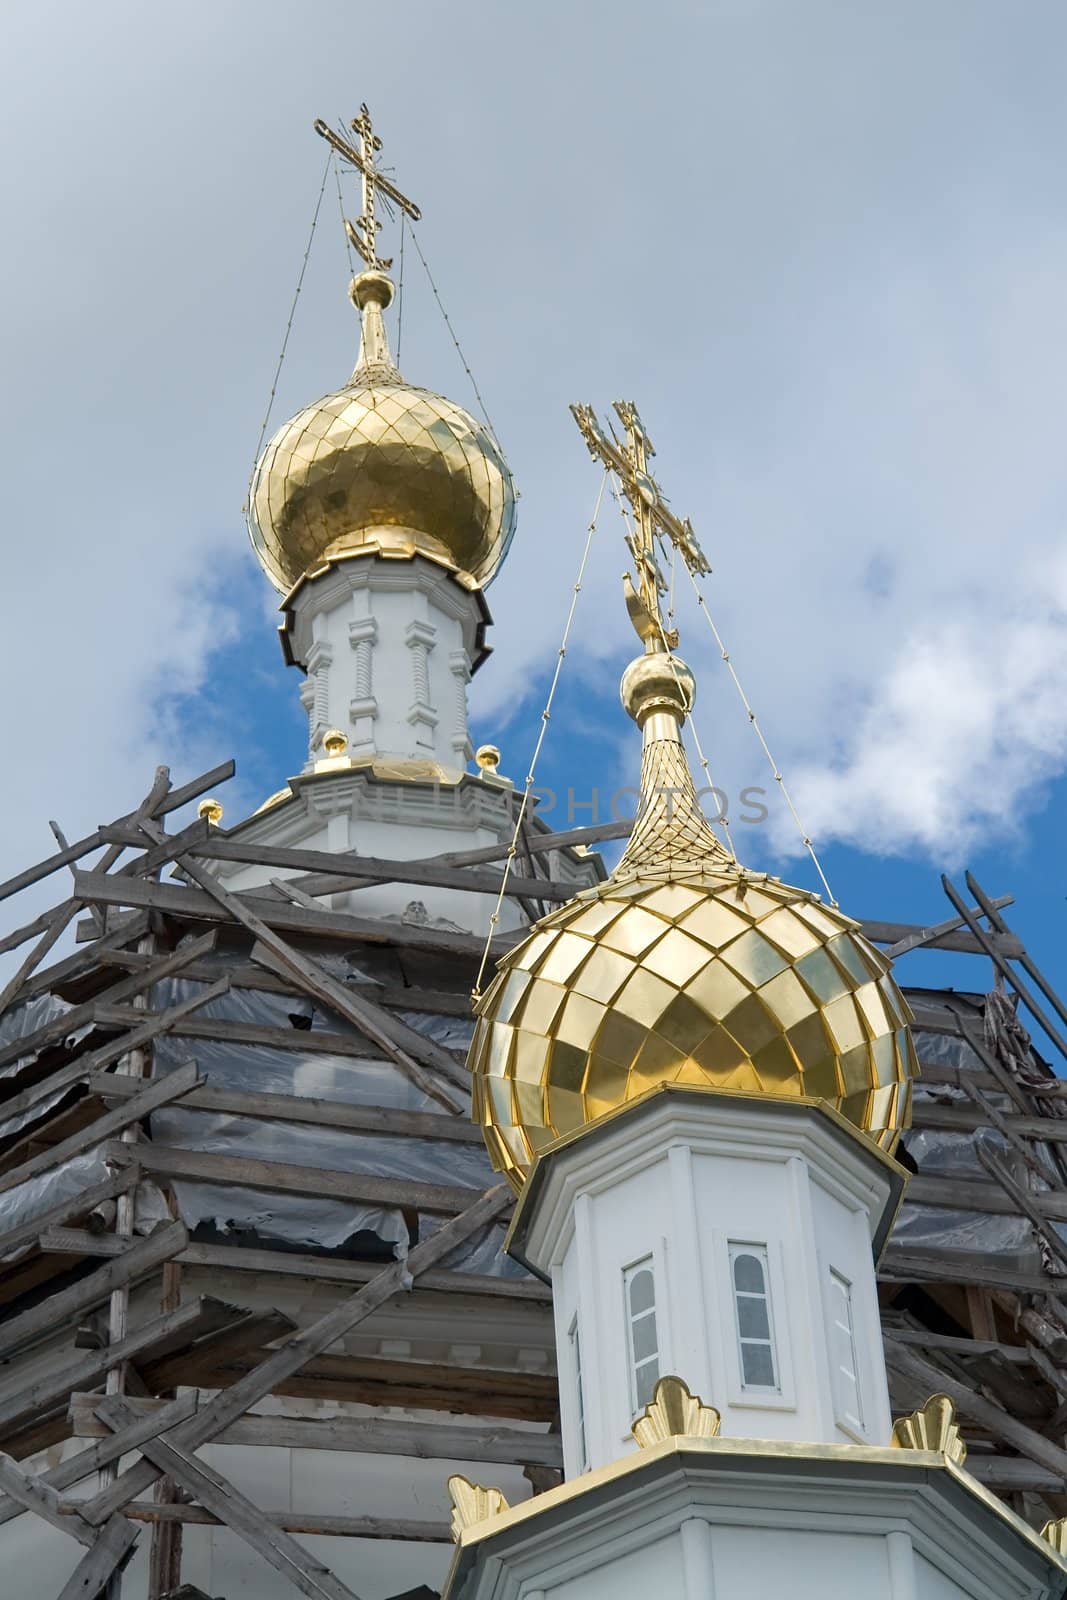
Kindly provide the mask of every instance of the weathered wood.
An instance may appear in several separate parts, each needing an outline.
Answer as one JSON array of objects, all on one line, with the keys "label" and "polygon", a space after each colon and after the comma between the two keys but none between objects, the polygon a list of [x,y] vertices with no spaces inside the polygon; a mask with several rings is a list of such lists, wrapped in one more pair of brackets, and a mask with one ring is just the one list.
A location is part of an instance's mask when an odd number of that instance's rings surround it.
[{"label": "weathered wood", "polygon": [[[971,871],[966,871],[965,880],[979,907],[985,914],[994,933],[1005,935],[1011,932],[998,913],[1005,903],[1012,903],[1010,897],[991,898],[986,896]],[[1026,950],[1018,958],[1019,964],[1040,988],[1043,994],[1056,1011],[1062,1022],[1067,1026],[1067,1008],[1052,985],[1048,982]]]},{"label": "weathered wood", "polygon": [[[1001,1215],[1018,1214],[1024,1208],[1005,1191],[1000,1184],[981,1180],[961,1179],[936,1176],[924,1176],[920,1174],[908,1180],[908,1202],[934,1207]],[[1067,1221],[1067,1192],[1051,1191],[1030,1196],[1029,1200],[1038,1214],[1045,1220]]]},{"label": "weathered wood", "polygon": [[[905,954],[915,949],[935,944],[946,935],[966,927],[964,918],[958,915],[937,924],[918,928],[885,950],[886,957],[890,960],[895,961]],[[998,908],[1014,904],[1014,896],[1008,895],[999,898],[995,903]]]},{"label": "weathered wood", "polygon": [[[344,1536],[366,1539],[451,1544],[451,1533],[449,1523],[367,1517],[362,1518],[280,1510],[267,1513],[272,1523],[279,1528],[290,1532],[333,1537]],[[185,1524],[220,1525],[222,1520],[199,1506],[182,1503],[159,1504],[135,1501],[126,1507],[125,1514],[130,1520],[152,1523],[170,1520]]]},{"label": "weathered wood", "polygon": [[[130,977],[123,979],[92,1000],[73,1008],[27,1035],[0,1048],[0,1067],[40,1051],[93,1021],[96,1008],[103,1005],[115,1005],[142,993],[163,979],[188,968],[202,956],[212,952],[217,938],[216,930],[211,930],[170,955],[157,959],[148,958]],[[209,981],[217,981],[219,975],[217,970],[211,972]],[[0,1101],[0,1116],[5,1112],[4,1104]]]},{"label": "weathered wood", "polygon": [[117,1163],[127,1159],[138,1163],[144,1172],[159,1177],[211,1182],[347,1201],[356,1204],[413,1207],[423,1211],[448,1215],[460,1212],[476,1198],[479,1191],[461,1186],[432,1184],[404,1178],[385,1178],[348,1170],[344,1171],[164,1146],[153,1141],[132,1146],[109,1145],[107,1158]]},{"label": "weathered wood", "polygon": [[[290,903],[247,893],[240,898],[241,906],[250,905],[270,929],[306,934],[316,938],[402,946],[480,958],[485,940],[471,934],[456,933],[393,920],[362,918],[324,908],[315,913]],[[78,896],[96,903],[147,909],[195,922],[236,920],[219,901],[201,890],[175,884],[80,871],[75,875]],[[511,946],[506,940],[496,939],[492,947],[498,956]]]},{"label": "weathered wood", "polygon": [[32,1338],[61,1327],[67,1319],[105,1301],[117,1286],[127,1284],[153,1270],[179,1253],[188,1243],[187,1231],[180,1221],[154,1229],[151,1234],[123,1250],[98,1270],[65,1289],[54,1294],[22,1314],[0,1323],[0,1355],[4,1356]]},{"label": "weathered wood", "polygon": [[1067,1479],[1067,1451],[1019,1421],[992,1402],[890,1338],[885,1343],[887,1361],[895,1369],[919,1383],[928,1385],[931,1393],[944,1393],[951,1399],[959,1412],[984,1427],[1041,1466]]},{"label": "weathered wood", "polygon": [[[359,1600],[328,1567],[283,1530],[218,1471],[199,1462],[169,1438],[150,1437],[139,1446],[144,1456],[249,1544],[262,1557],[311,1600]],[[124,1399],[114,1396],[101,1401],[96,1414],[118,1430],[134,1421],[135,1415]]]},{"label": "weathered wood", "polygon": [[73,896],[40,914],[30,922],[17,928],[7,935],[0,939],[0,955],[19,947],[30,939],[42,934],[46,935],[54,923],[55,919],[69,910],[78,911],[82,902]]},{"label": "weathered wood", "polygon": [[[351,1105],[323,1098],[211,1088],[210,1084],[184,1095],[183,1108],[252,1118],[328,1127],[332,1129],[408,1138],[435,1139],[467,1145],[482,1146],[482,1131],[473,1123],[440,1113]],[[104,1100],[125,1100],[137,1092],[135,1081],[110,1073],[99,1073],[90,1078],[91,1091]],[[343,1037],[293,1031],[294,1040]],[[185,1038],[183,1023],[176,1031]]]},{"label": "weathered wood", "polygon": [[[974,915],[947,876],[942,874],[941,881],[945,894],[967,925],[983,952],[989,956],[998,972],[1013,988],[1032,1015],[1063,1055],[1067,1059],[1067,1040],[1016,970],[1009,963],[1005,935],[982,929],[978,916]],[[1019,950],[1011,953],[1021,958],[1026,955],[1025,947],[1018,940]]]},{"label": "weathered wood", "polygon": [[26,978],[34,971],[47,953],[58,941],[81,907],[81,902],[71,898],[54,911],[42,936],[22,962],[0,993],[0,1017],[4,1014],[18,995]]},{"label": "weathered wood", "polygon": [[[252,1414],[237,1420],[215,1437],[213,1444],[264,1448],[321,1449],[371,1455],[398,1455],[424,1459],[465,1461],[563,1468],[562,1445],[559,1434],[511,1428],[408,1422],[343,1416],[303,1418],[282,1414],[266,1416]],[[110,1431],[96,1416],[100,1395],[77,1393],[70,1398],[73,1432],[80,1437],[104,1437]],[[125,1396],[127,1405],[138,1418],[161,1413],[165,1401]]]},{"label": "weathered wood", "polygon": [[905,1248],[890,1242],[879,1263],[878,1280],[889,1283],[922,1282],[966,1285],[972,1284],[1024,1293],[1053,1292],[1064,1287],[1063,1279],[1041,1271],[1028,1271],[1015,1266],[1001,1266],[987,1257],[973,1255],[957,1260],[946,1253],[926,1252]]},{"label": "weathered wood", "polygon": [[[100,1431],[103,1436],[100,1442],[63,1461],[60,1465],[37,1477],[38,1483],[55,1491],[69,1488],[113,1461],[135,1449],[143,1438],[175,1425],[194,1414],[199,1402],[197,1391],[191,1391],[157,1411],[139,1418],[131,1427],[116,1434],[101,1426]],[[12,1498],[0,1498],[0,1525],[23,1513],[24,1506]],[[99,1395],[89,1397],[96,1403]]]},{"label": "weathered wood", "polygon": [[96,1600],[104,1586],[125,1560],[141,1531],[127,1518],[116,1514],[100,1531],[94,1542],[59,1594],[58,1600]]},{"label": "weathered wood", "polygon": [[[195,1450],[245,1414],[252,1407],[396,1295],[411,1288],[416,1276],[442,1259],[471,1234],[492,1222],[505,1208],[511,1199],[503,1184],[488,1191],[458,1217],[451,1220],[412,1250],[406,1260],[384,1268],[371,1282],[280,1347],[204,1407],[195,1418],[167,1435],[184,1450]],[[123,1505],[152,1484],[160,1474],[150,1463],[142,1461],[123,1474],[106,1494],[88,1503],[82,1512],[90,1522],[102,1521],[102,1508],[109,1497],[115,1497],[110,1508]],[[87,1386],[73,1382],[65,1390]]]},{"label": "weathered wood", "polygon": [[1000,1455],[986,1455],[971,1451],[966,1461],[966,1470],[981,1483],[1000,1492],[1063,1493],[1065,1488],[1063,1477],[1037,1465],[1024,1457],[1011,1457]]},{"label": "weathered wood", "polygon": [[[1002,1188],[1013,1207],[1028,1218],[1051,1253],[1059,1262],[1062,1268],[1067,1268],[1067,1245],[1047,1219],[1046,1212],[1035,1203],[1037,1198],[1028,1195],[979,1143],[976,1147],[976,1154],[983,1167]],[[1067,1215],[1067,1195],[1048,1196],[1048,1199],[1059,1198],[1063,1203]]]},{"label": "weathered wood", "polygon": [[1032,1364],[1031,1353],[1026,1346],[1006,1345],[994,1339],[974,1338],[938,1334],[925,1329],[906,1329],[893,1327],[891,1337],[899,1344],[914,1345],[922,1349],[947,1352],[964,1356],[994,1355],[1014,1365]]},{"label": "weathered wood", "polygon": [[159,1107],[177,1100],[203,1081],[199,1078],[195,1062],[187,1062],[171,1073],[150,1082],[131,1098],[30,1160],[0,1174],[0,1193],[4,1193],[103,1142],[116,1132],[140,1120]]},{"label": "weathered wood", "polygon": [[38,1414],[76,1389],[86,1389],[99,1381],[116,1362],[129,1359],[158,1356],[213,1329],[238,1320],[246,1314],[242,1309],[206,1298],[190,1302],[178,1311],[157,1317],[139,1326],[121,1342],[81,1354],[64,1367],[41,1374],[27,1385],[17,1377],[0,1388],[0,1425],[8,1432],[25,1417]]},{"label": "weathered wood", "polygon": [[150,913],[138,912],[120,928],[113,928],[25,981],[20,999],[20,1004],[42,993],[61,992],[63,988],[90,973],[105,969],[110,965],[132,968],[137,959],[130,960],[131,953],[124,948],[126,944],[139,940],[149,930]]},{"label": "weathered wood", "polygon": [[92,1545],[97,1537],[96,1530],[74,1510],[67,1511],[62,1509],[59,1497],[54,1488],[39,1478],[27,1473],[7,1455],[0,1451],[0,1488],[23,1509],[30,1510],[54,1527],[74,1538],[84,1545]]},{"label": "weathered wood", "polygon": [[126,1033],[109,1041],[95,1050],[68,1063],[49,1076],[38,1081],[0,1104],[0,1109],[6,1120],[20,1115],[61,1089],[80,1081],[165,1032],[188,1014],[228,991],[229,981],[225,977],[164,1012],[153,1014],[149,1020]]},{"label": "weathered wood", "polygon": [[141,1177],[139,1168],[132,1166],[126,1170],[114,1174],[97,1184],[86,1187],[78,1193],[60,1201],[0,1236],[0,1256],[7,1256],[24,1245],[34,1241],[43,1231],[66,1222],[70,1217],[89,1213],[100,1205],[135,1186]]},{"label": "weathered wood", "polygon": [[[209,1244],[192,1243],[176,1258],[181,1265],[230,1271],[294,1276],[343,1284],[371,1282],[380,1269],[373,1264],[350,1261],[334,1256],[318,1256],[288,1251]],[[437,1269],[420,1274],[417,1291],[532,1302],[547,1307],[551,1305],[551,1292],[548,1286],[533,1278],[500,1277],[454,1269]],[[60,1254],[110,1256],[121,1252],[112,1235],[93,1235],[82,1230],[55,1228],[40,1234],[39,1248]]]},{"label": "weathered wood", "polygon": [[[963,1104],[939,1105],[925,1101],[913,1103],[912,1124],[914,1128],[933,1129],[970,1133],[989,1125],[984,1111]],[[1010,1130],[1017,1138],[1055,1143],[1067,1143],[1067,1118],[1022,1115],[1017,1112],[1001,1115],[1005,1130]]]},{"label": "weathered wood", "polygon": [[[344,1055],[356,1059],[387,1060],[381,1048],[371,1041],[346,1034],[264,1025],[210,1018],[188,1018],[170,1031],[172,1036],[248,1045],[312,1054]],[[103,1027],[128,1027],[139,1013],[131,1007],[100,1002],[93,1007],[94,1020]]]}]

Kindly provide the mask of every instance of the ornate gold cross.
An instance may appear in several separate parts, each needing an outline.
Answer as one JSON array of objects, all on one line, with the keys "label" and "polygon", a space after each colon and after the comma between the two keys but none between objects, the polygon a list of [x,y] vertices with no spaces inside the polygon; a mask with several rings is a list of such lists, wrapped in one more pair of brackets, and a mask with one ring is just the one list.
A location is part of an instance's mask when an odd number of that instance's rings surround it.
[{"label": "ornate gold cross", "polygon": [[371,270],[388,271],[393,259],[380,257],[377,252],[377,235],[382,226],[376,215],[376,199],[379,192],[388,206],[391,201],[413,221],[421,220],[421,210],[396,187],[376,166],[376,156],[383,146],[380,138],[374,133],[369,108],[363,103],[358,117],[351,122],[351,129],[360,137],[358,150],[343,136],[337,133],[322,119],[315,119],[314,129],[338,154],[361,174],[363,211],[354,224],[345,218],[345,229],[348,237]]},{"label": "ornate gold cross", "polygon": [[602,429],[592,407],[583,404],[570,407],[591,455],[617,476],[622,490],[633,512],[634,528],[626,540],[638,574],[636,590],[628,573],[623,578],[627,609],[635,629],[649,649],[674,648],[679,640],[676,630],[665,628],[660,598],[668,591],[657,557],[657,546],[665,537],[678,550],[690,571],[698,576],[711,571],[688,518],[682,521],[671,511],[656,480],[648,471],[648,459],[656,453],[633,402],[617,401],[613,405],[626,434],[625,444],[618,440],[609,424],[610,437]]}]

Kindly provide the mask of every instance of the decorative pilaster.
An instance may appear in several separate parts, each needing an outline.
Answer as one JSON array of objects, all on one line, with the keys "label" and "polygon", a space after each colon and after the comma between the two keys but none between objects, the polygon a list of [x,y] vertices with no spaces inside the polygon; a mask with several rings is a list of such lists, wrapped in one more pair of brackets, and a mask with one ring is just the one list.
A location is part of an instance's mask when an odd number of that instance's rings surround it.
[{"label": "decorative pilaster", "polygon": [[452,650],[449,656],[449,664],[454,684],[454,725],[450,743],[453,750],[461,762],[465,764],[472,757],[472,746],[469,734],[467,688],[471,675],[470,663],[465,649]]},{"label": "decorative pilaster", "polygon": [[377,701],[373,692],[373,652],[378,634],[377,619],[368,615],[350,622],[348,628],[349,642],[354,654],[354,693],[349,705],[349,718],[353,728],[352,745],[355,754],[374,750],[374,720],[378,713]]},{"label": "decorative pilaster", "polygon": [[329,703],[329,668],[333,660],[333,649],[331,644],[323,639],[317,639],[312,645],[308,653],[307,664],[308,683],[312,686],[308,699],[301,698],[309,712],[309,753],[319,748],[323,735],[330,726]]},{"label": "decorative pilaster", "polygon": [[414,729],[417,745],[432,750],[435,744],[435,730],[439,717],[431,699],[429,667],[429,657],[436,641],[437,627],[418,619],[409,623],[405,632],[405,641],[411,654],[412,702],[406,718]]}]

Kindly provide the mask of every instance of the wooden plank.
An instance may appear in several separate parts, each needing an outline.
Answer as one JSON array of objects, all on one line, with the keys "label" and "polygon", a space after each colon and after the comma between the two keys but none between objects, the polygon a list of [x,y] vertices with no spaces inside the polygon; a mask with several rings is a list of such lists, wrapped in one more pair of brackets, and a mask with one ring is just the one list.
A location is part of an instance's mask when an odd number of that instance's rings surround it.
[{"label": "wooden plank", "polygon": [[940,1350],[964,1356],[994,1355],[1014,1365],[1032,1365],[1032,1358],[1029,1348],[1025,1346],[1007,1345],[993,1339],[967,1337],[936,1334],[926,1329],[895,1328],[891,1329],[891,1337],[899,1344],[914,1345],[920,1348],[936,1351]]},{"label": "wooden plank", "polygon": [[[143,1455],[198,1502],[215,1515],[310,1600],[358,1600],[357,1596],[324,1564],[275,1523],[218,1471],[195,1460],[187,1451],[167,1438],[154,1437],[144,1440],[140,1447]],[[125,1400],[116,1396],[104,1399],[97,1405],[97,1415],[117,1430],[137,1419]]]},{"label": "wooden plank", "polygon": [[[970,1133],[989,1124],[984,1112],[963,1104],[941,1105],[925,1101],[913,1102],[912,1127]],[[1019,1113],[1002,1114],[1003,1125],[1019,1138],[1056,1143],[1067,1143],[1067,1118],[1023,1115]]]},{"label": "wooden plank", "polygon": [[5,1172],[0,1172],[0,1193],[4,1193],[99,1144],[116,1132],[141,1120],[154,1110],[179,1098],[204,1081],[199,1077],[195,1062],[187,1062],[174,1071],[152,1081],[137,1094],[37,1156]]},{"label": "wooden plank", "polygon": [[[193,1391],[167,1403],[161,1410],[142,1417],[128,1429],[116,1434],[101,1427],[102,1438],[100,1442],[63,1461],[60,1465],[37,1477],[39,1484],[57,1491],[70,1487],[136,1448],[144,1437],[173,1426],[195,1414],[199,1401],[198,1392]],[[11,1497],[0,1498],[0,1525],[23,1513],[23,1505]],[[97,1395],[90,1397],[95,1401],[99,1399]]]},{"label": "wooden plank", "polygon": [[116,1164],[126,1159],[137,1163],[145,1173],[158,1177],[225,1184],[372,1205],[416,1208],[430,1213],[454,1215],[476,1200],[478,1191],[467,1187],[429,1183],[403,1178],[382,1178],[375,1175],[278,1162],[164,1146],[153,1141],[132,1146],[115,1144],[108,1147],[108,1159]]},{"label": "wooden plank", "polygon": [[45,1230],[65,1223],[70,1217],[89,1213],[98,1206],[136,1186],[140,1179],[140,1170],[134,1165],[55,1204],[0,1236],[0,1255],[7,1256],[24,1245],[33,1242]]},{"label": "wooden plank", "polygon": [[[317,938],[402,946],[480,958],[485,941],[475,935],[454,933],[385,919],[362,918],[324,908],[316,913],[287,902],[249,893],[241,898],[242,905],[250,904],[269,927],[284,932],[304,933]],[[194,922],[235,920],[219,901],[201,890],[174,884],[79,871],[75,876],[78,896],[95,903],[149,909]],[[498,956],[511,946],[499,938],[492,946]]]},{"label": "wooden plank", "polygon": [[[342,1055],[355,1059],[383,1060],[387,1058],[379,1046],[368,1040],[347,1034],[255,1024],[211,1018],[188,1018],[171,1031],[171,1036],[250,1045],[303,1053]],[[146,1013],[131,1007],[100,1002],[93,1006],[94,1020],[104,1027],[129,1027],[136,1017],[145,1017]],[[293,1004],[301,1003],[294,995]]]},{"label": "wooden plank", "polygon": [[96,1530],[74,1510],[66,1511],[61,1508],[60,1499],[54,1488],[37,1477],[27,1473],[7,1455],[0,1451],[0,1488],[23,1509],[30,1510],[54,1527],[89,1547],[96,1541]]},{"label": "wooden plank", "polygon": [[103,1302],[114,1289],[150,1272],[179,1253],[188,1243],[187,1231],[180,1221],[154,1229],[151,1234],[124,1249],[99,1269],[19,1315],[0,1323],[0,1355],[7,1359],[7,1353],[40,1334],[56,1330],[69,1318]]},{"label": "wooden plank", "polygon": [[[380,1269],[373,1264],[350,1261],[335,1256],[315,1255],[285,1251],[210,1244],[192,1243],[176,1258],[180,1266],[252,1272],[260,1277],[266,1274],[299,1277],[330,1282],[362,1284],[371,1281]],[[551,1288],[533,1278],[500,1277],[451,1268],[425,1271],[419,1278],[418,1292],[458,1294],[480,1298],[520,1300],[551,1306]],[[38,1245],[42,1251],[74,1255],[112,1256],[122,1251],[112,1235],[92,1234],[77,1229],[55,1228],[41,1234]]]},{"label": "wooden plank", "polygon": [[229,986],[228,978],[224,978],[164,1012],[152,1014],[151,1019],[128,1032],[111,1040],[90,1053],[67,1063],[60,1069],[0,1103],[0,1113],[7,1119],[20,1115],[61,1089],[78,1082],[163,1033],[190,1013],[227,991]]},{"label": "wooden plank", "polygon": [[82,903],[75,897],[66,900],[40,914],[30,922],[14,930],[0,940],[0,954],[5,954],[40,934],[47,934],[57,916],[72,908],[77,911]]},{"label": "wooden plank", "polygon": [[119,929],[113,928],[76,951],[26,980],[19,1003],[46,992],[60,992],[64,987],[96,969],[103,969],[110,965],[126,966],[130,952],[123,947],[128,943],[140,940],[148,930],[150,921],[149,913],[136,913],[128,924]]},{"label": "wooden plank", "polygon": [[[183,1100],[183,1108],[252,1118],[312,1125],[396,1137],[442,1140],[466,1145],[483,1146],[481,1129],[469,1121],[440,1113],[344,1104],[324,1098],[211,1088],[210,1084],[187,1093]],[[103,1100],[124,1101],[137,1092],[136,1080],[107,1072],[92,1075],[89,1089]],[[300,1040],[326,1036],[293,1031],[293,1039]],[[186,1023],[175,1030],[183,1038]]]},{"label": "wooden plank", "polygon": [[[1067,1040],[1020,975],[1009,963],[1005,949],[1006,935],[982,930],[978,916],[974,915],[946,875],[942,874],[941,881],[944,892],[967,925],[983,951],[989,956],[998,972],[1013,988],[1032,1015],[1063,1055],[1067,1059]],[[1018,957],[1026,956],[1025,947],[1019,943]]]},{"label": "wooden plank", "polygon": [[139,1528],[127,1518],[117,1515],[101,1529],[94,1542],[60,1592],[57,1600],[95,1600],[112,1576],[121,1566],[139,1535]]},{"label": "wooden plank", "polygon": [[945,1252],[909,1250],[891,1241],[878,1266],[878,1281],[889,1283],[923,1282],[983,1286],[1026,1293],[1054,1293],[1064,1287],[1064,1279],[1041,1271],[1028,1271],[1013,1265],[1001,1266],[988,1257],[962,1256],[957,1259]]},{"label": "wooden plank", "polygon": [[[982,1145],[977,1144],[976,1153],[983,1167],[1004,1191],[1013,1209],[1020,1212],[1028,1218],[1051,1253],[1059,1261],[1061,1269],[1067,1268],[1067,1244],[1047,1219],[1045,1211],[1036,1204],[1037,1197],[1032,1197],[1023,1190]],[[1062,1200],[1067,1211],[1067,1194],[1057,1197],[1053,1195],[1041,1198]]]},{"label": "wooden plank", "polygon": [[19,1376],[0,1387],[0,1424],[7,1433],[25,1417],[36,1415],[65,1397],[73,1390],[91,1388],[119,1361],[160,1355],[211,1330],[238,1320],[246,1314],[242,1309],[206,1298],[188,1303],[178,1311],[159,1316],[141,1325],[118,1343],[80,1354],[66,1366],[41,1374],[27,1385]]},{"label": "wooden plank", "polygon": [[[905,954],[915,949],[936,944],[938,940],[966,926],[964,918],[958,915],[934,925],[919,928],[885,950],[885,954],[889,960],[895,961]],[[1008,895],[999,898],[995,903],[998,908],[1014,904],[1014,896]]]},{"label": "wooden plank", "polygon": [[[449,1523],[367,1517],[357,1518],[277,1509],[266,1514],[277,1527],[291,1532],[332,1537],[344,1536],[365,1539],[452,1544]],[[177,1503],[158,1504],[135,1501],[126,1507],[125,1514],[130,1520],[150,1523],[172,1521],[185,1524],[220,1525],[221,1519],[199,1506]]]},{"label": "wooden plank", "polygon": [[81,902],[71,898],[56,909],[40,939],[24,959],[0,993],[0,1016],[4,1015],[13,1001],[18,997],[24,980],[35,970],[41,960],[57,942],[81,908]]},{"label": "wooden plank", "polygon": [[[170,955],[157,959],[148,958],[131,976],[121,980],[92,1000],[73,1008],[27,1035],[0,1048],[0,1067],[40,1051],[93,1021],[95,1009],[104,1004],[116,1005],[145,991],[164,978],[185,970],[213,949],[217,938],[216,930],[211,930]],[[211,972],[210,981],[217,981],[218,970]],[[5,1110],[0,1101],[0,1115]]]},{"label": "wooden plank", "polygon": [[[338,1416],[309,1418],[251,1414],[237,1420],[215,1437],[213,1444],[265,1448],[316,1449],[372,1455],[411,1456],[419,1459],[463,1461],[520,1465],[532,1464],[562,1470],[562,1444],[559,1434],[495,1426],[473,1426]],[[71,1397],[71,1419],[75,1436],[94,1438],[108,1436],[109,1428],[95,1417],[100,1395],[77,1393]],[[150,1398],[127,1396],[125,1402],[137,1418],[160,1414],[166,1402]]]},{"label": "wooden plank", "polygon": [[[208,1442],[274,1390],[399,1293],[411,1289],[416,1275],[439,1262],[465,1239],[494,1221],[510,1203],[510,1194],[504,1184],[486,1191],[474,1204],[414,1248],[405,1261],[387,1266],[367,1285],[277,1349],[208,1404],[194,1418],[165,1436],[187,1450],[193,1450]],[[142,1461],[123,1474],[109,1490],[82,1509],[88,1521],[102,1521],[107,1499],[114,1497],[111,1509],[124,1504],[150,1486],[161,1473],[149,1463]],[[66,1390],[88,1386],[71,1382]]]},{"label": "wooden plank", "polygon": [[958,1411],[1023,1453],[1034,1462],[1059,1476],[1061,1480],[1067,1479],[1067,1451],[1019,1421],[996,1405],[938,1367],[934,1366],[890,1338],[886,1340],[886,1359],[894,1369],[921,1384],[928,1385],[931,1393],[944,1393],[952,1400]]},{"label": "wooden plank", "polygon": [[[1017,1215],[1024,1208],[997,1184],[988,1181],[929,1176],[920,1174],[909,1179],[907,1194],[908,1202],[934,1207],[998,1215]],[[1067,1192],[1036,1193],[1029,1198],[1033,1208],[1041,1218],[1046,1220],[1067,1221]]]}]

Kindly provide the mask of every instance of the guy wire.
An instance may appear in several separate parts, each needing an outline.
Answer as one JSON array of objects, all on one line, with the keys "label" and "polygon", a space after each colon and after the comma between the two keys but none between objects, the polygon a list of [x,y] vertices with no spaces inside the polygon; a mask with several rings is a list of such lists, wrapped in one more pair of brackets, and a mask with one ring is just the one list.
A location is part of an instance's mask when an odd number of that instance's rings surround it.
[{"label": "guy wire", "polygon": [[472,994],[472,1000],[476,1005],[481,997],[483,979],[500,914],[519,838],[532,793],[537,763],[546,735],[552,707],[561,673],[594,534],[597,526],[604,490],[609,475],[605,470],[588,528],[552,678],[540,720],[541,724],[532,754],[510,844],[506,856],[501,880]]},{"label": "guy wire", "polygon": [[462,350],[450,319],[445,309],[435,282],[418,239],[414,227],[412,233],[413,244],[421,262],[437,304],[470,383],[485,421],[495,440],[496,432],[482,396],[469,364]]}]

